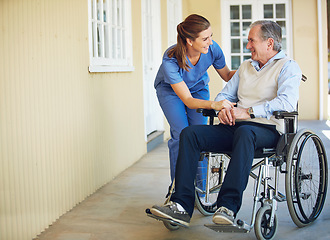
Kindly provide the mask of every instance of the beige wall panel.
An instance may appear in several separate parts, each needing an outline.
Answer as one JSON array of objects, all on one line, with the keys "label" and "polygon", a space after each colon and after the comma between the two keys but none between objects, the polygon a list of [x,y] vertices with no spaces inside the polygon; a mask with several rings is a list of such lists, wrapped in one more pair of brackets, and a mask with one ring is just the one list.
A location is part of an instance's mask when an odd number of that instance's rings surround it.
[{"label": "beige wall panel", "polygon": [[[319,49],[317,9],[317,0],[313,1],[305,0],[293,0],[293,37],[294,57],[299,64],[304,74],[308,77],[308,81],[306,83],[302,83],[300,89],[300,98],[299,105],[300,119],[309,119],[318,120],[320,111],[319,104],[319,78],[322,77],[323,87],[323,119],[327,119],[328,114],[327,73],[327,24],[326,26],[327,20],[326,1],[322,0],[322,5],[321,10],[323,24],[322,29],[322,43],[323,59],[319,63]],[[323,72],[320,77],[319,70],[319,64],[323,64]]]},{"label": "beige wall panel", "polygon": [[134,65],[136,71],[125,73],[104,73],[92,74],[87,71],[89,64],[87,14],[87,1],[65,1],[1,0],[0,5],[1,37],[0,48],[1,52],[0,95],[0,239],[31,239],[60,216],[135,162],[147,151],[144,136],[143,95],[142,83],[140,1],[132,1]]},{"label": "beige wall panel", "polygon": [[317,20],[317,1],[303,0],[293,0],[292,4],[293,32],[293,48],[294,58],[298,63],[303,73],[308,77],[308,81],[301,83],[300,90],[299,110],[300,114],[299,119],[318,119],[319,110],[318,112],[319,97],[318,90],[319,83],[318,80],[318,43]]},{"label": "beige wall panel", "polygon": [[322,41],[323,47],[322,45],[323,57],[323,63],[322,61],[323,67],[323,77],[322,75],[323,83],[323,100],[324,104],[323,109],[323,120],[330,120],[329,103],[330,105],[328,94],[329,89],[328,84],[328,33],[328,28],[327,21],[328,23],[327,9],[327,5],[328,1],[324,0],[323,0],[321,10],[322,8],[322,24],[323,22],[322,29],[322,37],[323,37]]}]

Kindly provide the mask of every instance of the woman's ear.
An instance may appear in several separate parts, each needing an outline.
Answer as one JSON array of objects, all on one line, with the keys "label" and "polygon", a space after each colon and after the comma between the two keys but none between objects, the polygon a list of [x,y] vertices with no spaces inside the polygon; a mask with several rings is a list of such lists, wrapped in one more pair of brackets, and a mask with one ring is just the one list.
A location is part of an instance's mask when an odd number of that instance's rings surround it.
[{"label": "woman's ear", "polygon": [[193,45],[193,41],[191,39],[187,38],[186,39],[186,43],[187,41],[188,45],[192,46]]}]

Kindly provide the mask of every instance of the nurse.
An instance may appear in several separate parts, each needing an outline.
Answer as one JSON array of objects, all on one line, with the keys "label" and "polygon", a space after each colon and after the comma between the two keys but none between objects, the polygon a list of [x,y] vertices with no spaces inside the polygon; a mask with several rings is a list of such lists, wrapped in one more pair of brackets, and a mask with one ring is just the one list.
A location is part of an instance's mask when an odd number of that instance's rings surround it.
[{"label": "nurse", "polygon": [[177,43],[165,51],[162,62],[157,74],[154,85],[156,90],[159,103],[170,126],[170,130],[171,138],[168,142],[170,162],[170,173],[172,182],[175,176],[175,168],[178,155],[180,133],[186,126],[201,124],[207,124],[207,118],[196,112],[195,109],[200,108],[220,110],[224,107],[233,107],[232,103],[228,101],[222,102],[209,101],[210,94],[208,84],[210,80],[207,71],[211,64],[224,81],[228,82],[236,71],[230,71],[226,65],[225,58],[221,48],[212,38],[213,33],[209,21],[205,18],[196,14],[192,14],[177,26]]}]

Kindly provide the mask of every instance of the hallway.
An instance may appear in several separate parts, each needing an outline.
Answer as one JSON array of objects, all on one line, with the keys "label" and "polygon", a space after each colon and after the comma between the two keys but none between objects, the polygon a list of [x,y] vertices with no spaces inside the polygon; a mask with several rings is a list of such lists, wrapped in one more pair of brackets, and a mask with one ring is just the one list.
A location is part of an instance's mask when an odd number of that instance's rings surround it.
[{"label": "hallway", "polygon": [[[158,239],[174,239],[179,240],[188,239],[192,240],[209,239],[256,239],[253,229],[250,233],[217,233],[203,226],[212,222],[212,217],[205,217],[195,209],[190,228],[169,232],[162,223],[146,216],[145,209],[155,204],[160,204],[165,200],[165,196],[169,183],[169,170],[168,151],[166,143],[162,144],[147,154],[135,164],[126,170],[111,182],[107,184],[63,216],[35,239],[40,240],[101,240],[114,239],[118,240],[135,239],[151,240]],[[315,223],[310,226],[301,229],[297,228],[291,219],[285,203],[278,203],[277,217],[279,224],[276,239],[330,239],[330,201],[328,192],[328,196],[322,213]],[[330,125],[323,121],[300,121],[299,128],[309,128],[314,130],[321,138],[327,150],[328,157],[330,154],[330,142],[326,135],[330,138]],[[238,217],[249,222],[251,215],[253,181],[250,181],[244,196],[244,203]]]}]

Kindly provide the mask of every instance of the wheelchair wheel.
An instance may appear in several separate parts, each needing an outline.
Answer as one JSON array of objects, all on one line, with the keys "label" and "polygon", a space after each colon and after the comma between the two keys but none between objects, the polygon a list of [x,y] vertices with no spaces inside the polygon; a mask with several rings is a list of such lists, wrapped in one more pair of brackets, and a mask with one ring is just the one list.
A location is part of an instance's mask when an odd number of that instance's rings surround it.
[{"label": "wheelchair wheel", "polygon": [[200,159],[196,176],[195,187],[195,203],[197,208],[202,214],[206,216],[211,215],[217,210],[217,198],[223,179],[229,160],[226,156],[222,154],[206,153],[202,153]]},{"label": "wheelchair wheel", "polygon": [[295,136],[289,150],[288,157],[286,161],[286,168],[287,172],[285,180],[285,188],[287,200],[287,203],[292,220],[299,227],[303,227],[314,221],[320,214],[323,208],[327,192],[328,176],[328,170],[326,153],[321,139],[310,130],[302,129]]},{"label": "wheelchair wheel", "polygon": [[257,239],[262,240],[266,239],[268,240],[273,239],[276,234],[277,230],[278,222],[276,215],[275,214],[273,224],[274,225],[270,226],[271,214],[272,210],[270,206],[269,205],[265,205],[259,209],[256,215],[256,221],[254,227],[255,234],[257,238]]},{"label": "wheelchair wheel", "polygon": [[178,230],[180,227],[177,225],[167,222],[163,222],[163,224],[168,230],[173,231]]}]

